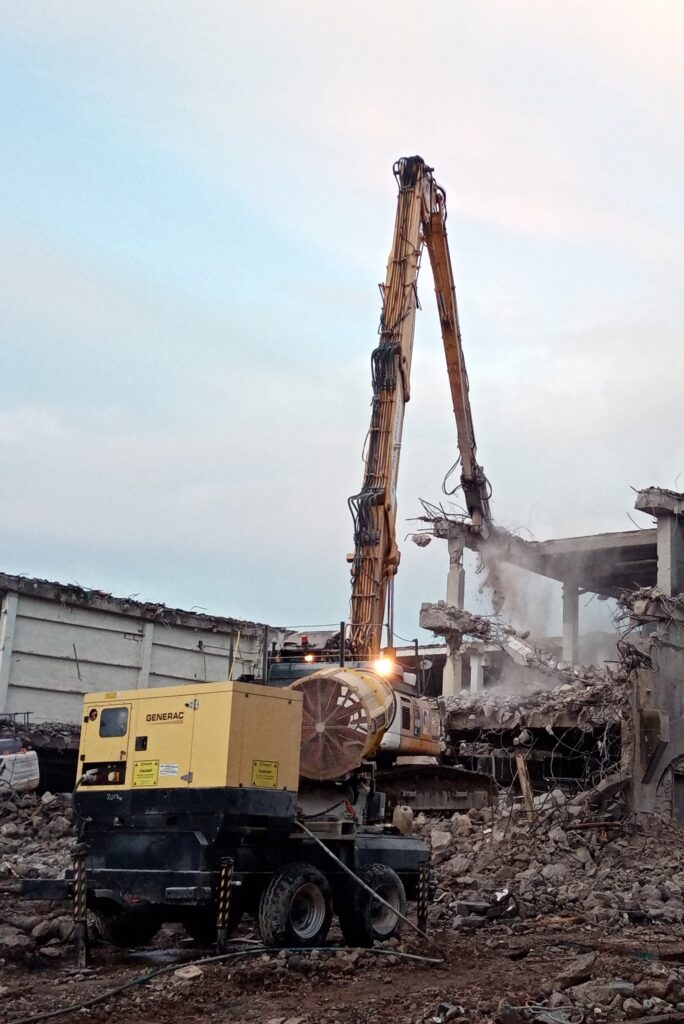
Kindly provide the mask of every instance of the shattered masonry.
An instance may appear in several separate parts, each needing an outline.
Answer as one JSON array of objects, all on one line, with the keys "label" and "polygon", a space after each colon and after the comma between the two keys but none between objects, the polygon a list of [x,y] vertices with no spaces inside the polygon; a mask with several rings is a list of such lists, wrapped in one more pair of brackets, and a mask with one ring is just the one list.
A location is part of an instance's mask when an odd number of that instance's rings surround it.
[{"label": "shattered masonry", "polygon": [[[524,752],[534,788],[539,791],[553,785],[558,774],[566,788],[583,788],[617,771],[624,780],[631,810],[640,813],[662,812],[684,822],[684,494],[652,487],[639,491],[634,507],[655,517],[655,528],[543,542],[526,541],[497,528],[486,542],[460,518],[429,510],[426,520],[433,535],[449,541],[450,559],[449,603],[425,604],[421,610],[420,625],[446,638],[457,686],[450,691],[447,683],[440,703],[452,756],[469,768],[492,772],[500,783],[511,784],[516,774],[514,754]],[[616,599],[620,632],[615,663],[601,667],[578,667],[574,658],[556,657],[513,629],[503,627],[498,620],[475,615],[462,608],[462,547],[477,551],[491,582],[498,587],[498,564],[511,564],[563,582],[563,654],[577,654],[577,603],[580,592]],[[506,666],[499,682],[483,689],[482,665],[488,658]],[[471,660],[471,691],[459,691],[460,660],[466,652]],[[505,594],[497,592],[494,606],[505,614]]]}]

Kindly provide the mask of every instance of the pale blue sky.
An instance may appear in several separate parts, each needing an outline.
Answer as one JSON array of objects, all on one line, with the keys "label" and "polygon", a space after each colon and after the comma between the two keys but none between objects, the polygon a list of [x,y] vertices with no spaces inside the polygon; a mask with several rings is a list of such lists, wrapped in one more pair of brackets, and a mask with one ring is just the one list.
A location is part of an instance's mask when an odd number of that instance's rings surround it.
[{"label": "pale blue sky", "polygon": [[[407,2],[178,3],[174,0],[19,2],[0,2],[0,293],[2,400],[0,407],[0,568],[248,618],[298,625],[339,620],[348,608],[349,495],[358,489],[370,394],[369,365],[395,208],[394,159],[419,151],[448,191],[450,232],[480,455],[494,487],[494,510],[501,524],[543,537],[631,527],[632,485],[684,483],[684,419],[680,413],[684,351],[682,148],[684,9],[679,2]],[[423,497],[435,500],[457,447],[426,260],[400,484],[401,534]],[[398,630],[414,637],[419,602],[443,596],[446,552],[436,543],[424,551],[405,544],[397,591]]]}]

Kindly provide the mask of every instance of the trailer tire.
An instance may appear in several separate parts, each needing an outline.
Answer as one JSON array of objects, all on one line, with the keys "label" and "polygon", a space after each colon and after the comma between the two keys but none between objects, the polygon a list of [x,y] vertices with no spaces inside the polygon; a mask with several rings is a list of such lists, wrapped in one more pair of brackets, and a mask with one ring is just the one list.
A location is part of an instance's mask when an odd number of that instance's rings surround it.
[{"label": "trailer tire", "polygon": [[258,921],[261,938],[265,945],[273,947],[304,946],[317,946],[325,942],[332,920],[332,892],[326,877],[314,866],[304,863],[293,863],[285,866],[272,878],[264,890],[259,903]]},{"label": "trailer tire", "polygon": [[153,907],[131,910],[122,910],[118,907],[114,909],[98,907],[92,911],[95,921],[96,930],[105,942],[118,947],[130,948],[148,945],[161,926],[161,917],[159,912]]},{"label": "trailer tire", "polygon": [[378,863],[374,863],[359,871],[359,878],[394,907],[397,913],[391,911],[372,897],[366,890],[351,880],[338,898],[338,917],[346,945],[370,948],[376,942],[386,941],[396,935],[401,929],[402,921],[398,914],[406,914],[406,896],[404,886],[399,876],[391,867]]}]

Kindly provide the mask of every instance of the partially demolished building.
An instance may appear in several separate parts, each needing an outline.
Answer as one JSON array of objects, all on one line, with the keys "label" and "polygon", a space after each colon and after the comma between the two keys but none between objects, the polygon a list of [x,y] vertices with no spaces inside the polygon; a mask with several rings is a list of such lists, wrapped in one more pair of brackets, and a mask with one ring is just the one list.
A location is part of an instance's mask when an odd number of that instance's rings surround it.
[{"label": "partially demolished building", "polygon": [[[511,784],[522,772],[536,789],[557,785],[584,789],[610,779],[609,791],[622,794],[632,811],[639,813],[661,812],[684,821],[684,494],[652,487],[638,492],[635,508],[654,517],[655,526],[633,531],[537,542],[524,540],[496,528],[486,540],[459,517],[430,515],[428,530],[448,543],[450,562],[446,602],[422,605],[420,625],[445,638],[448,651],[440,701],[451,756],[466,767],[490,773],[502,784]],[[496,565],[507,563],[562,583],[563,634],[560,657],[547,653],[525,635],[464,610],[464,548],[476,550],[490,576],[495,610],[500,609],[505,595],[497,593]],[[614,662],[597,667],[578,667],[578,601],[583,593],[616,600],[620,630]],[[483,686],[485,665],[499,665],[506,662],[506,687],[497,686],[497,672],[490,672],[490,686]],[[469,660],[469,690],[462,689],[464,652]]]},{"label": "partially demolished building", "polygon": [[217,681],[229,678],[261,676],[270,644],[279,640],[284,632],[262,624],[168,607],[163,604],[120,598],[100,590],[0,573],[0,734],[17,729],[39,752],[43,785],[69,789],[73,783],[84,693]]},{"label": "partially demolished building", "polygon": [[283,632],[261,624],[168,607],[162,604],[115,597],[104,591],[0,573],[0,715],[30,714],[32,722],[80,723],[83,695],[87,692],[182,684],[259,675],[270,642],[279,638]]}]

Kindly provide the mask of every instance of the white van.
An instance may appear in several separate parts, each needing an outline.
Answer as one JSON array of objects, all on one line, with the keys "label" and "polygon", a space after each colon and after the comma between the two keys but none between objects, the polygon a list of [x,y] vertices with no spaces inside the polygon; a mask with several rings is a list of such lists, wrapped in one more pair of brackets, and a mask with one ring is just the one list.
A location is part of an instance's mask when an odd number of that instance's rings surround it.
[{"label": "white van", "polygon": [[37,790],[40,779],[38,757],[36,752],[25,747],[20,739],[16,737],[0,737],[0,795],[5,791],[24,792]]}]

